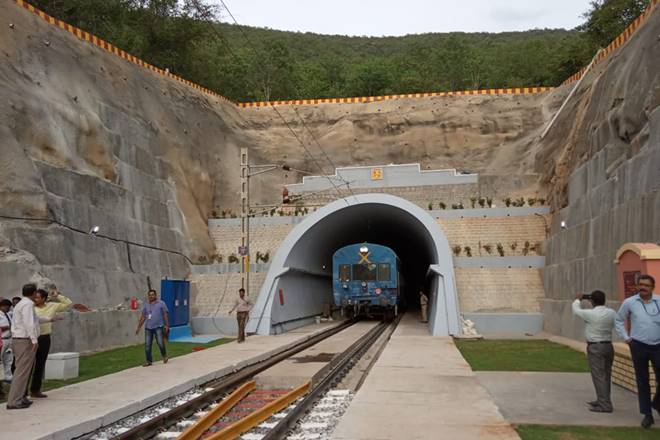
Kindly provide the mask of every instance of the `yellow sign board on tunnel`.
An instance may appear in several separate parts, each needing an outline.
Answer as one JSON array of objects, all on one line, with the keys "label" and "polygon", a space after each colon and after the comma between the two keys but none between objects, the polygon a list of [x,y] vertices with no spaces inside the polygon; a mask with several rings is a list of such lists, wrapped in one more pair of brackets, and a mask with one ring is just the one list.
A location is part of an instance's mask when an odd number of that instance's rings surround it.
[{"label": "yellow sign board on tunnel", "polygon": [[382,180],[383,176],[383,169],[381,168],[372,168],[371,171],[371,180]]}]

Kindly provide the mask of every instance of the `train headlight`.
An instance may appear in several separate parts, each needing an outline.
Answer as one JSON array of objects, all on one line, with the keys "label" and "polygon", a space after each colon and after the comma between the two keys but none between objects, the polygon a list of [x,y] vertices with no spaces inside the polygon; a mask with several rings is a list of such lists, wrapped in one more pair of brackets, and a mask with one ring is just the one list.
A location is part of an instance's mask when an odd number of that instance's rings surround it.
[{"label": "train headlight", "polygon": [[363,254],[367,254],[369,251],[368,247],[366,246],[362,246],[361,248],[360,246],[359,252]]}]

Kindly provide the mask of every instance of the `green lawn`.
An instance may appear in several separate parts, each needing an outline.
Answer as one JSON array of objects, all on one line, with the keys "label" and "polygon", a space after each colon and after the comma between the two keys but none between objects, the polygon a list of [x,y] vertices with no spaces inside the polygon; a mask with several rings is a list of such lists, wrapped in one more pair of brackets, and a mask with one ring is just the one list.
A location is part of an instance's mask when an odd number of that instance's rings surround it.
[{"label": "green lawn", "polygon": [[[129,346],[86,355],[80,357],[79,372],[79,377],[68,380],[45,380],[41,389],[44,391],[80,382],[121,371],[130,368],[142,365],[145,361],[144,344]],[[167,344],[167,352],[169,359],[192,353],[194,347],[203,347],[208,348],[223,344],[235,340],[231,338],[225,338],[206,344],[184,343],[172,342]],[[161,355],[155,342],[152,351],[154,354],[154,362],[161,361]],[[4,390],[7,391],[6,385]]]},{"label": "green lawn", "polygon": [[660,429],[653,429],[647,430],[640,428],[625,427],[607,428],[603,427],[569,426],[524,425],[519,425],[516,429],[522,440],[652,440],[656,440],[660,438]]},{"label": "green lawn", "polygon": [[457,346],[474,371],[530,371],[553,372],[589,372],[586,356],[582,353],[562,345],[545,340],[454,340]]}]

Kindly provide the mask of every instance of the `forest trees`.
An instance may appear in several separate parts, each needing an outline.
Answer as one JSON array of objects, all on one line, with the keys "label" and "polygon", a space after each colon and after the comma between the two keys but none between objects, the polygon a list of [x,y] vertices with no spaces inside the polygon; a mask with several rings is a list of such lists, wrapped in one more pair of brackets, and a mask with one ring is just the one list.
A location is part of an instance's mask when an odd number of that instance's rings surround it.
[{"label": "forest trees", "polygon": [[574,30],[550,29],[496,33],[434,33],[393,37],[355,37],[288,32],[234,25],[221,22],[226,13],[209,0],[32,0],[33,4],[48,13],[94,34],[144,60],[209,88],[233,100],[276,100],[411,93],[417,92],[536,86],[555,86],[587,64],[599,48],[608,45],[648,4],[650,0],[594,0],[584,16],[586,22]]}]

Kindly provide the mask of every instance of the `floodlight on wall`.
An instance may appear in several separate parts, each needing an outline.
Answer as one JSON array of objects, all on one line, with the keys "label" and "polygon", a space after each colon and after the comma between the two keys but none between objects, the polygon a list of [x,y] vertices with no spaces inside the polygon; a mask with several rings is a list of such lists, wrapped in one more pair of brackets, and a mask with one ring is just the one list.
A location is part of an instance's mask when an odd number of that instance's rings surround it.
[{"label": "floodlight on wall", "polygon": [[561,221],[560,223],[560,227],[563,229],[566,229],[567,227],[567,225],[565,221]]},{"label": "floodlight on wall", "polygon": [[90,229],[89,234],[89,235],[96,236],[100,230],[100,227],[96,225],[95,225]]}]

